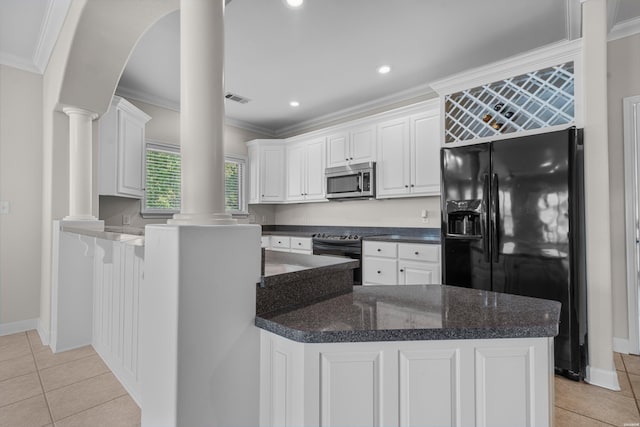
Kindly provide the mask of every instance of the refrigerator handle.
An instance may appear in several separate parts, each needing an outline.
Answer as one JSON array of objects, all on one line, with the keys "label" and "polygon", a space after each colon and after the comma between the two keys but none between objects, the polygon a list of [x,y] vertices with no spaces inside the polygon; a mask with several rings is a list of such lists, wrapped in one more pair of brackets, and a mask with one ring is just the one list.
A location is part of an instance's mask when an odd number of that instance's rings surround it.
[{"label": "refrigerator handle", "polygon": [[491,202],[491,233],[492,259],[494,263],[499,262],[499,214],[498,191],[498,175],[494,173],[491,180],[491,194],[490,198]]},{"label": "refrigerator handle", "polygon": [[483,213],[481,219],[481,229],[484,260],[487,263],[491,261],[490,256],[490,229],[489,225],[490,221],[489,214],[490,211],[489,206],[490,195],[489,186],[489,175],[484,173],[483,180]]}]

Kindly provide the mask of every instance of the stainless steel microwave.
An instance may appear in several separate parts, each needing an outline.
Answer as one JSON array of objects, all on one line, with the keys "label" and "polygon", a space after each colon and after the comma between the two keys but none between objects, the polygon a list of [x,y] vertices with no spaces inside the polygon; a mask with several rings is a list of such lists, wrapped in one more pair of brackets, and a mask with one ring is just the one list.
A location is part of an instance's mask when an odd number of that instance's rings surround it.
[{"label": "stainless steel microwave", "polygon": [[357,164],[328,168],[325,171],[326,187],[326,199],[369,198],[375,197],[375,162],[366,162]]}]

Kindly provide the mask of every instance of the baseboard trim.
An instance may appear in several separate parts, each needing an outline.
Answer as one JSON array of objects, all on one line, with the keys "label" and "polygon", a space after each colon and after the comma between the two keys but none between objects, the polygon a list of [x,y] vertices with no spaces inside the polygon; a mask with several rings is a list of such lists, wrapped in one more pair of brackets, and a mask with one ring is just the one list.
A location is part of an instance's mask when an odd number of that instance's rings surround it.
[{"label": "baseboard trim", "polygon": [[618,338],[614,337],[613,340],[613,351],[618,353],[629,354],[630,352],[630,344],[628,339]]},{"label": "baseboard trim", "polygon": [[590,367],[592,366],[587,366],[586,375],[585,381],[590,384],[598,386],[615,391],[620,391],[621,389],[618,380],[617,374],[615,370],[606,370]]},{"label": "baseboard trim", "polygon": [[50,336],[49,332],[44,326],[41,319],[38,319],[37,326],[37,331],[40,337],[42,344],[47,346],[50,345]]},{"label": "baseboard trim", "polygon": [[15,322],[3,323],[0,324],[0,336],[3,336],[27,331],[37,329],[38,325],[38,319],[29,319]]}]

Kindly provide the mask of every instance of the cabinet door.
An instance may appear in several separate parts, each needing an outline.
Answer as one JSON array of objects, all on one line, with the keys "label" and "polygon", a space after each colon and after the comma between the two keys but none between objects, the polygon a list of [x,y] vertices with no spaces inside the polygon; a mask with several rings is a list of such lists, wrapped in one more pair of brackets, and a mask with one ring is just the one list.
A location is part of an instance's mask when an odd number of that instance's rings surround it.
[{"label": "cabinet door", "polygon": [[347,132],[342,132],[337,134],[331,135],[327,138],[327,167],[331,167],[345,165],[348,161],[349,156],[348,149],[348,136]]},{"label": "cabinet door", "polygon": [[306,149],[306,187],[305,196],[306,200],[323,200],[325,196],[325,143],[324,138],[315,140],[309,142]]},{"label": "cabinet door", "polygon": [[440,149],[439,115],[429,111],[429,113],[415,115],[410,118],[411,130],[411,182],[410,186],[412,194],[421,195],[436,195],[440,194],[440,167],[439,163]]},{"label": "cabinet door", "polygon": [[285,160],[284,151],[284,147],[279,146],[277,147],[263,147],[261,157],[260,174],[261,202],[284,201],[284,167]]},{"label": "cabinet door", "polygon": [[287,147],[287,201],[293,201],[304,200],[305,196],[306,164],[306,148],[304,144],[298,144]]},{"label": "cabinet door", "polygon": [[248,150],[249,178],[249,204],[255,204],[260,203],[260,197],[261,195],[259,183],[260,183],[259,167],[260,161],[260,154],[259,147],[255,146],[250,146]]},{"label": "cabinet door", "polygon": [[144,165],[143,159],[144,147],[145,124],[141,123],[125,111],[118,110],[118,150],[119,154],[118,173],[118,192],[127,195],[138,197],[142,197],[144,186],[143,179],[144,175],[143,171]]},{"label": "cabinet door", "polygon": [[440,273],[439,264],[434,263],[418,262],[400,260],[398,263],[399,279],[399,284],[407,285],[426,284],[434,284],[439,283]]},{"label": "cabinet door", "polygon": [[349,159],[350,163],[358,163],[372,161],[376,161],[376,141],[375,137],[376,131],[375,126],[368,126],[366,127],[357,129],[350,131],[350,148]]},{"label": "cabinet door", "polygon": [[398,284],[398,279],[396,271],[397,267],[397,263],[396,259],[386,258],[382,258],[364,257],[362,262],[363,266],[362,270],[363,278],[363,284],[368,285],[394,285]]},{"label": "cabinet door", "polygon": [[378,125],[378,150],[377,173],[377,198],[382,198],[390,196],[407,195],[410,191],[410,164],[409,160],[410,156],[409,143],[409,122],[408,118],[403,118],[382,123]]}]

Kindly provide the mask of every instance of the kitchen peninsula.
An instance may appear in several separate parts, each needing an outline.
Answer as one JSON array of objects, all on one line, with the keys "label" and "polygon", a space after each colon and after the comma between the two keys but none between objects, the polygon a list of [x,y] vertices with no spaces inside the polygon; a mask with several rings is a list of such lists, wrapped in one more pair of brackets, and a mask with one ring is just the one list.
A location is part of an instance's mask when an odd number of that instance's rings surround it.
[{"label": "kitchen peninsula", "polygon": [[262,426],[377,425],[451,425],[505,426],[524,425],[550,426],[553,418],[553,338],[558,332],[560,304],[553,301],[440,285],[354,287],[353,292],[287,312],[258,316],[255,323],[261,329],[261,352],[260,413]]}]

